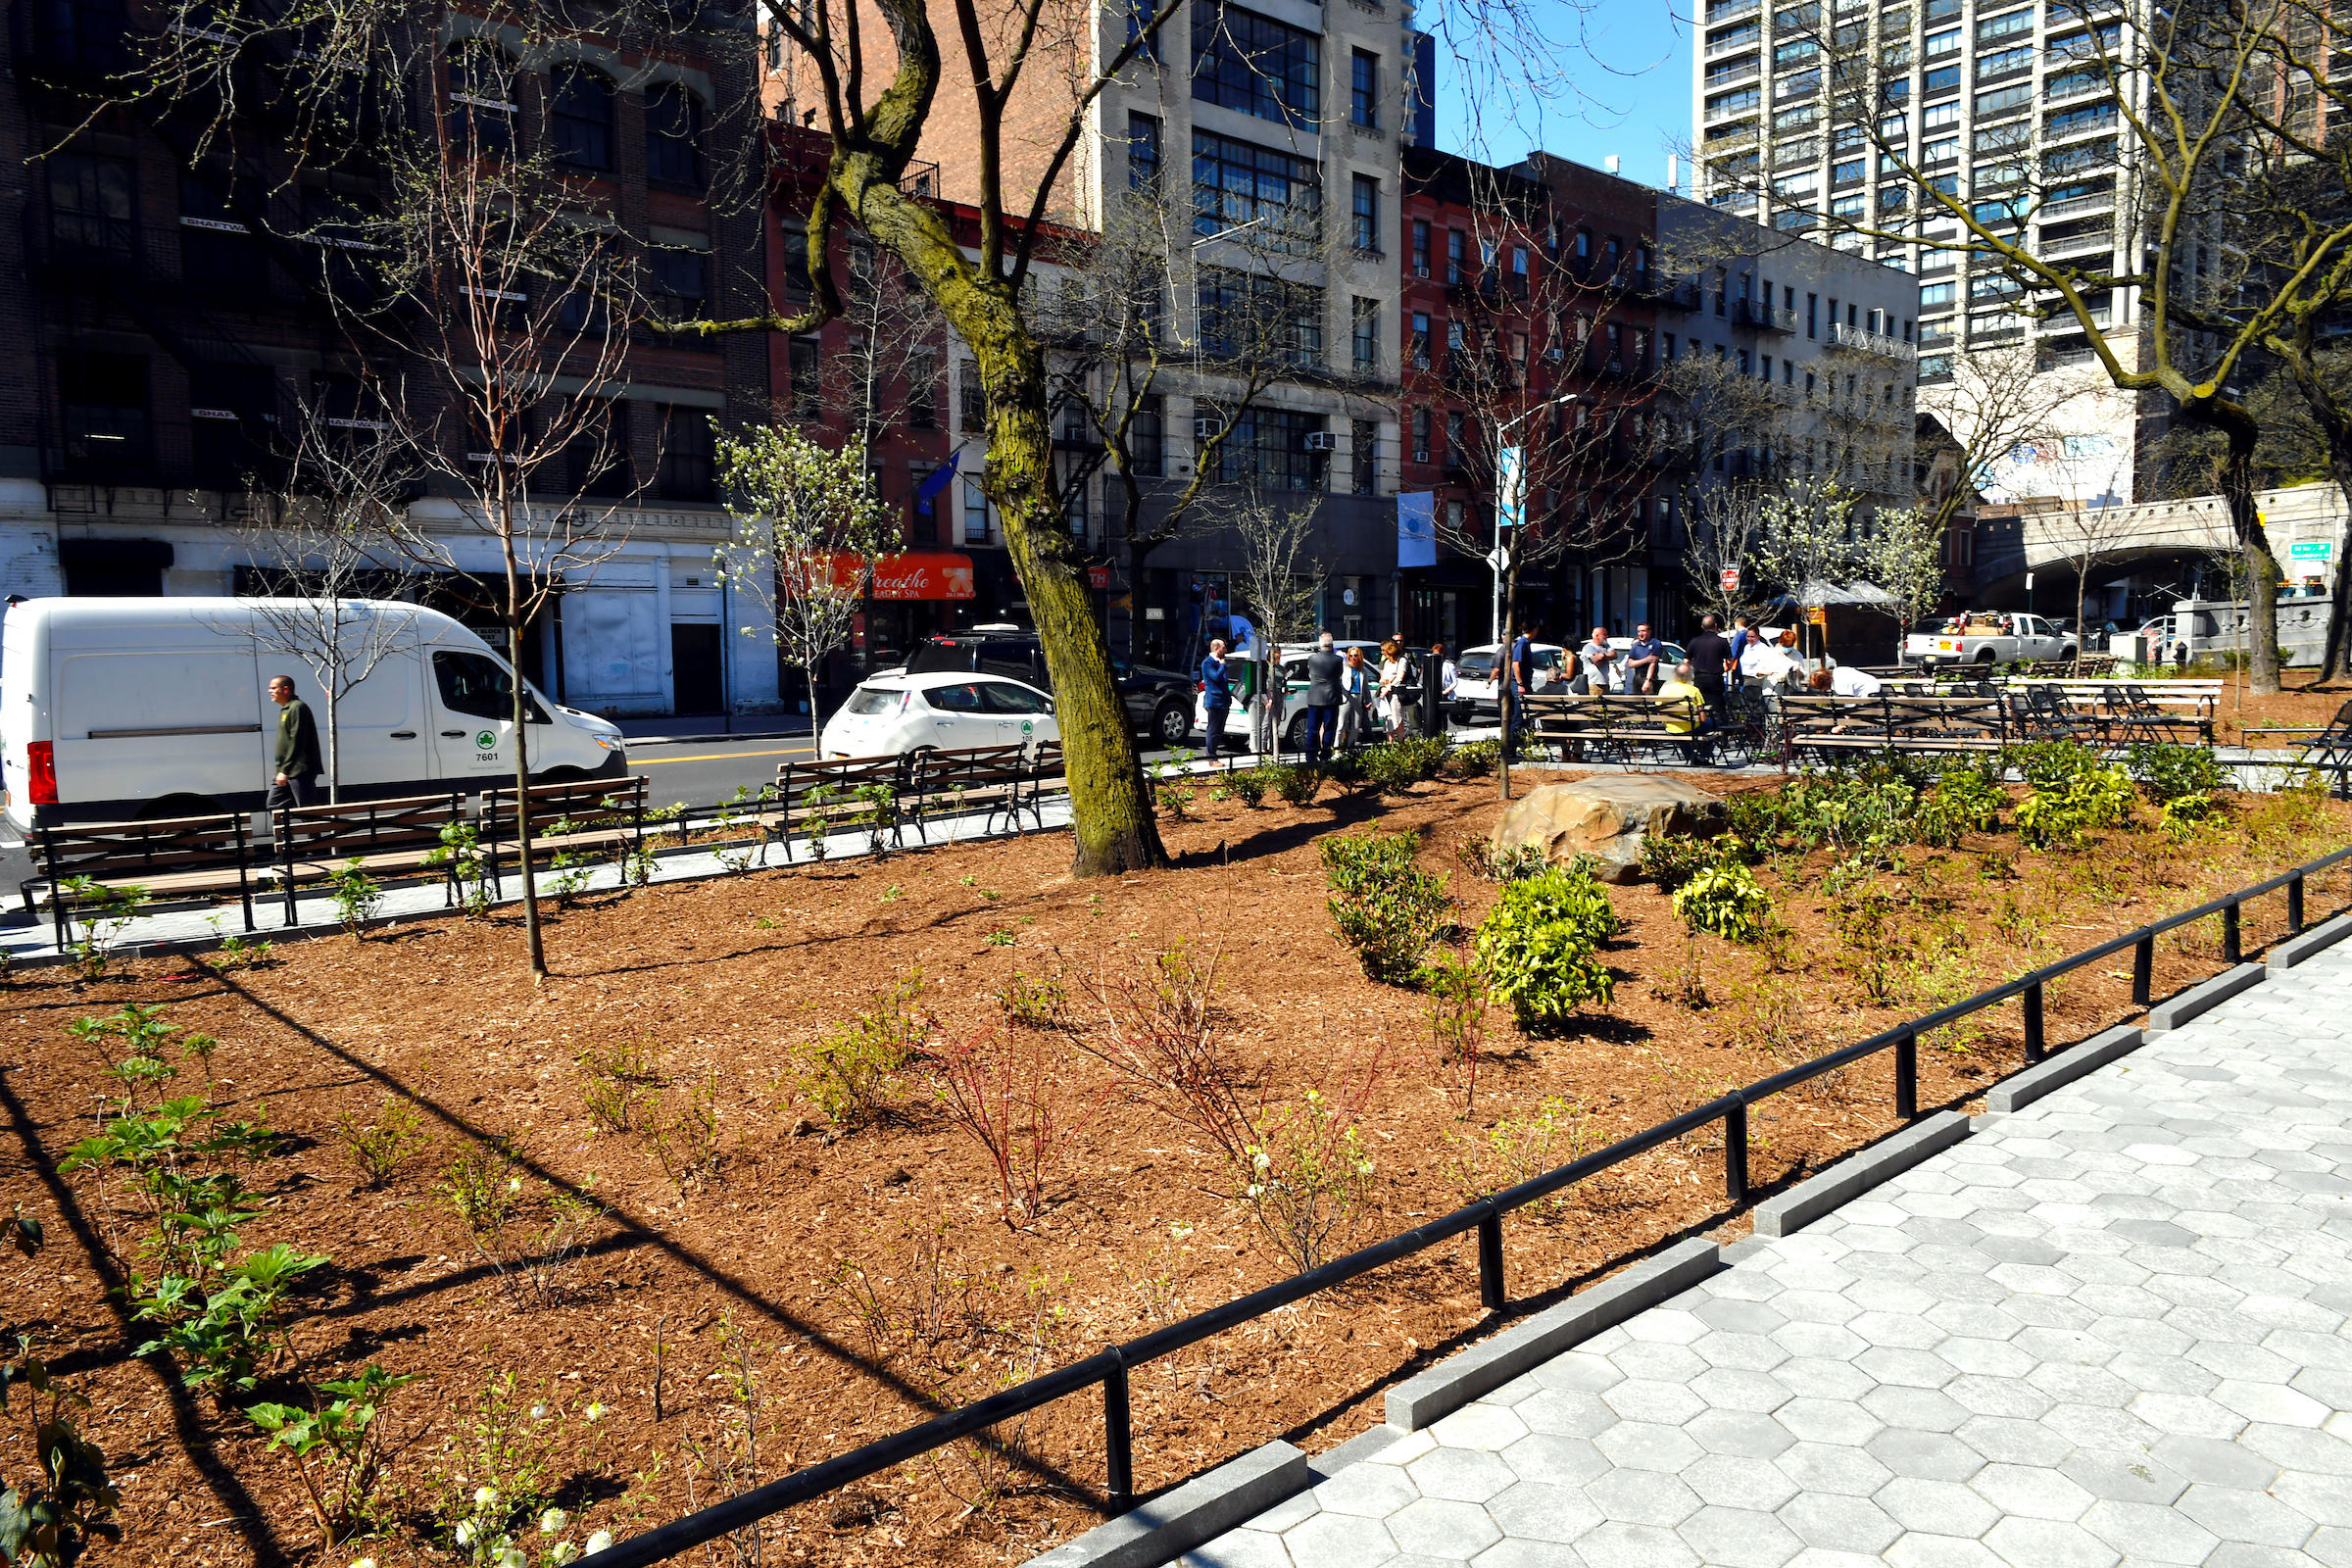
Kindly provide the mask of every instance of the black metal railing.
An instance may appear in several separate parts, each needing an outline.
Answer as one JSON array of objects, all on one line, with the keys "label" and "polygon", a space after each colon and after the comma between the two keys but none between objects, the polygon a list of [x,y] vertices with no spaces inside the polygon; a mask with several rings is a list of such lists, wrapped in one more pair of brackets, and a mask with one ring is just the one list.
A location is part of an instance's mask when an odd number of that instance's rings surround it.
[{"label": "black metal railing", "polygon": [[1416,1228],[951,1412],[621,1542],[599,1556],[606,1568],[632,1568],[657,1563],[791,1507],[1100,1384],[1103,1391],[1106,1499],[1114,1515],[1132,1506],[1134,1487],[1129,1370],[1466,1233],[1476,1230],[1482,1307],[1494,1312],[1508,1304],[1500,1221],[1511,1211],[1714,1123],[1725,1124],[1725,1198],[1736,1208],[1751,1195],[1747,1158],[1747,1108],[1766,1098],[1892,1050],[1895,1114],[1906,1121],[1918,1116],[1918,1046],[1922,1035],[2011,1000],[2022,1001],[2025,1059],[2031,1064],[2045,1059],[2044,991],[2049,982],[2130,948],[2134,952],[2132,999],[2138,1008],[2150,1003],[2155,943],[2159,935],[2220,914],[2223,959],[2241,962],[2241,908],[2247,901],[2284,889],[2290,936],[2303,930],[2307,881],[2352,857],[2349,845],[2282,874],[2143,926],[1962,1001],[1765,1078]]}]

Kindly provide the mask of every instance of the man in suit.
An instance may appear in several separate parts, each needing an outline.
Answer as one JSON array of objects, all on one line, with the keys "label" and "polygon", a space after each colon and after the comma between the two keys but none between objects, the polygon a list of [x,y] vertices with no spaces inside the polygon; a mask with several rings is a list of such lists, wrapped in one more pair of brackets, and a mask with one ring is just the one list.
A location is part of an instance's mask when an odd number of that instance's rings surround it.
[{"label": "man in suit", "polygon": [[1312,762],[1328,761],[1337,736],[1346,662],[1334,651],[1332,634],[1324,632],[1304,663],[1307,683],[1305,700],[1309,716],[1307,753]]}]

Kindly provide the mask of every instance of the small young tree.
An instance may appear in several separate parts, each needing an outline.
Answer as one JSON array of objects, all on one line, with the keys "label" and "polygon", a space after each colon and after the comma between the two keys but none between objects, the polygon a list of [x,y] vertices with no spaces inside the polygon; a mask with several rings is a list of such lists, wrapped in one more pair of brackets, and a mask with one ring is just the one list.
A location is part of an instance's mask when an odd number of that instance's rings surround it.
[{"label": "small young tree", "polygon": [[1938,506],[1918,505],[1882,512],[1872,518],[1857,548],[1857,563],[1863,574],[1890,598],[1898,621],[1897,648],[1904,633],[1938,605],[1945,591],[1944,548],[1945,513]]},{"label": "small young tree", "polygon": [[371,610],[359,601],[384,596],[402,556],[395,536],[397,512],[412,463],[384,431],[330,425],[321,410],[312,410],[300,424],[282,494],[269,498],[269,507],[233,530],[240,548],[264,579],[261,593],[250,600],[251,621],[240,628],[264,652],[298,662],[311,671],[325,699],[325,760],[329,802],[340,802],[340,716],[342,701],[394,650],[406,625],[402,617]]},{"label": "small young tree", "polygon": [[1764,484],[1740,481],[1708,487],[1699,494],[1692,513],[1685,560],[1689,578],[1696,595],[1729,626],[1733,618],[1753,607],[1748,569],[1754,563],[1763,532],[1765,507],[1770,491]]},{"label": "small young tree", "polygon": [[2078,507],[2034,514],[2029,521],[2029,535],[2037,533],[2064,558],[2075,576],[2076,672],[2086,649],[2083,620],[2088,575],[2094,565],[2118,548],[2140,523],[2131,517],[2129,510],[2121,507]]},{"label": "small young tree", "polygon": [[1791,480],[1768,497],[1763,508],[1757,558],[1764,570],[1808,612],[1826,604],[1825,589],[1848,576],[1858,560],[1855,494],[1835,480],[1807,477]]},{"label": "small young tree", "polygon": [[[827,451],[789,427],[764,425],[739,441],[720,433],[716,443],[718,474],[734,528],[733,539],[715,553],[716,566],[743,597],[768,611],[771,641],[806,675],[813,743],[822,732],[819,673],[824,660],[847,645],[877,560],[900,544],[888,510],[875,495],[861,445]],[[745,635],[759,635],[760,626],[744,626]]]}]

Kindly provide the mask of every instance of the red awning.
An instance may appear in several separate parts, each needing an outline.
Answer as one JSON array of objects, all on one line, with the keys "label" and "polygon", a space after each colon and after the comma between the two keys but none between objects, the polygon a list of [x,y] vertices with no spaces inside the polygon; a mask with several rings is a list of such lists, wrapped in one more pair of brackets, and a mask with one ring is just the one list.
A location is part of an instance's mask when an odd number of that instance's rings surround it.
[{"label": "red awning", "polygon": [[[937,601],[969,600],[975,598],[973,563],[966,555],[942,552],[909,552],[876,560],[870,596],[879,601]],[[857,558],[845,552],[830,557],[834,589],[847,593],[858,577]]]}]

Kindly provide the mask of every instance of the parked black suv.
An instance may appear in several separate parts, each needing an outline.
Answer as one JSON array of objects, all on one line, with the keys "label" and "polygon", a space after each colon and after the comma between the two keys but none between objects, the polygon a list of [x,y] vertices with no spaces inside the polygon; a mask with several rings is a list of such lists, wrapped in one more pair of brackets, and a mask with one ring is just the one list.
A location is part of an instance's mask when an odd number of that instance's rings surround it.
[{"label": "parked black suv", "polygon": [[[913,651],[905,666],[909,673],[983,671],[1024,681],[1050,693],[1052,685],[1039,638],[1031,631],[976,631],[930,637]],[[1181,746],[1192,731],[1196,684],[1192,677],[1173,671],[1134,664],[1114,654],[1111,660],[1115,683],[1134,727],[1164,747]]]}]

